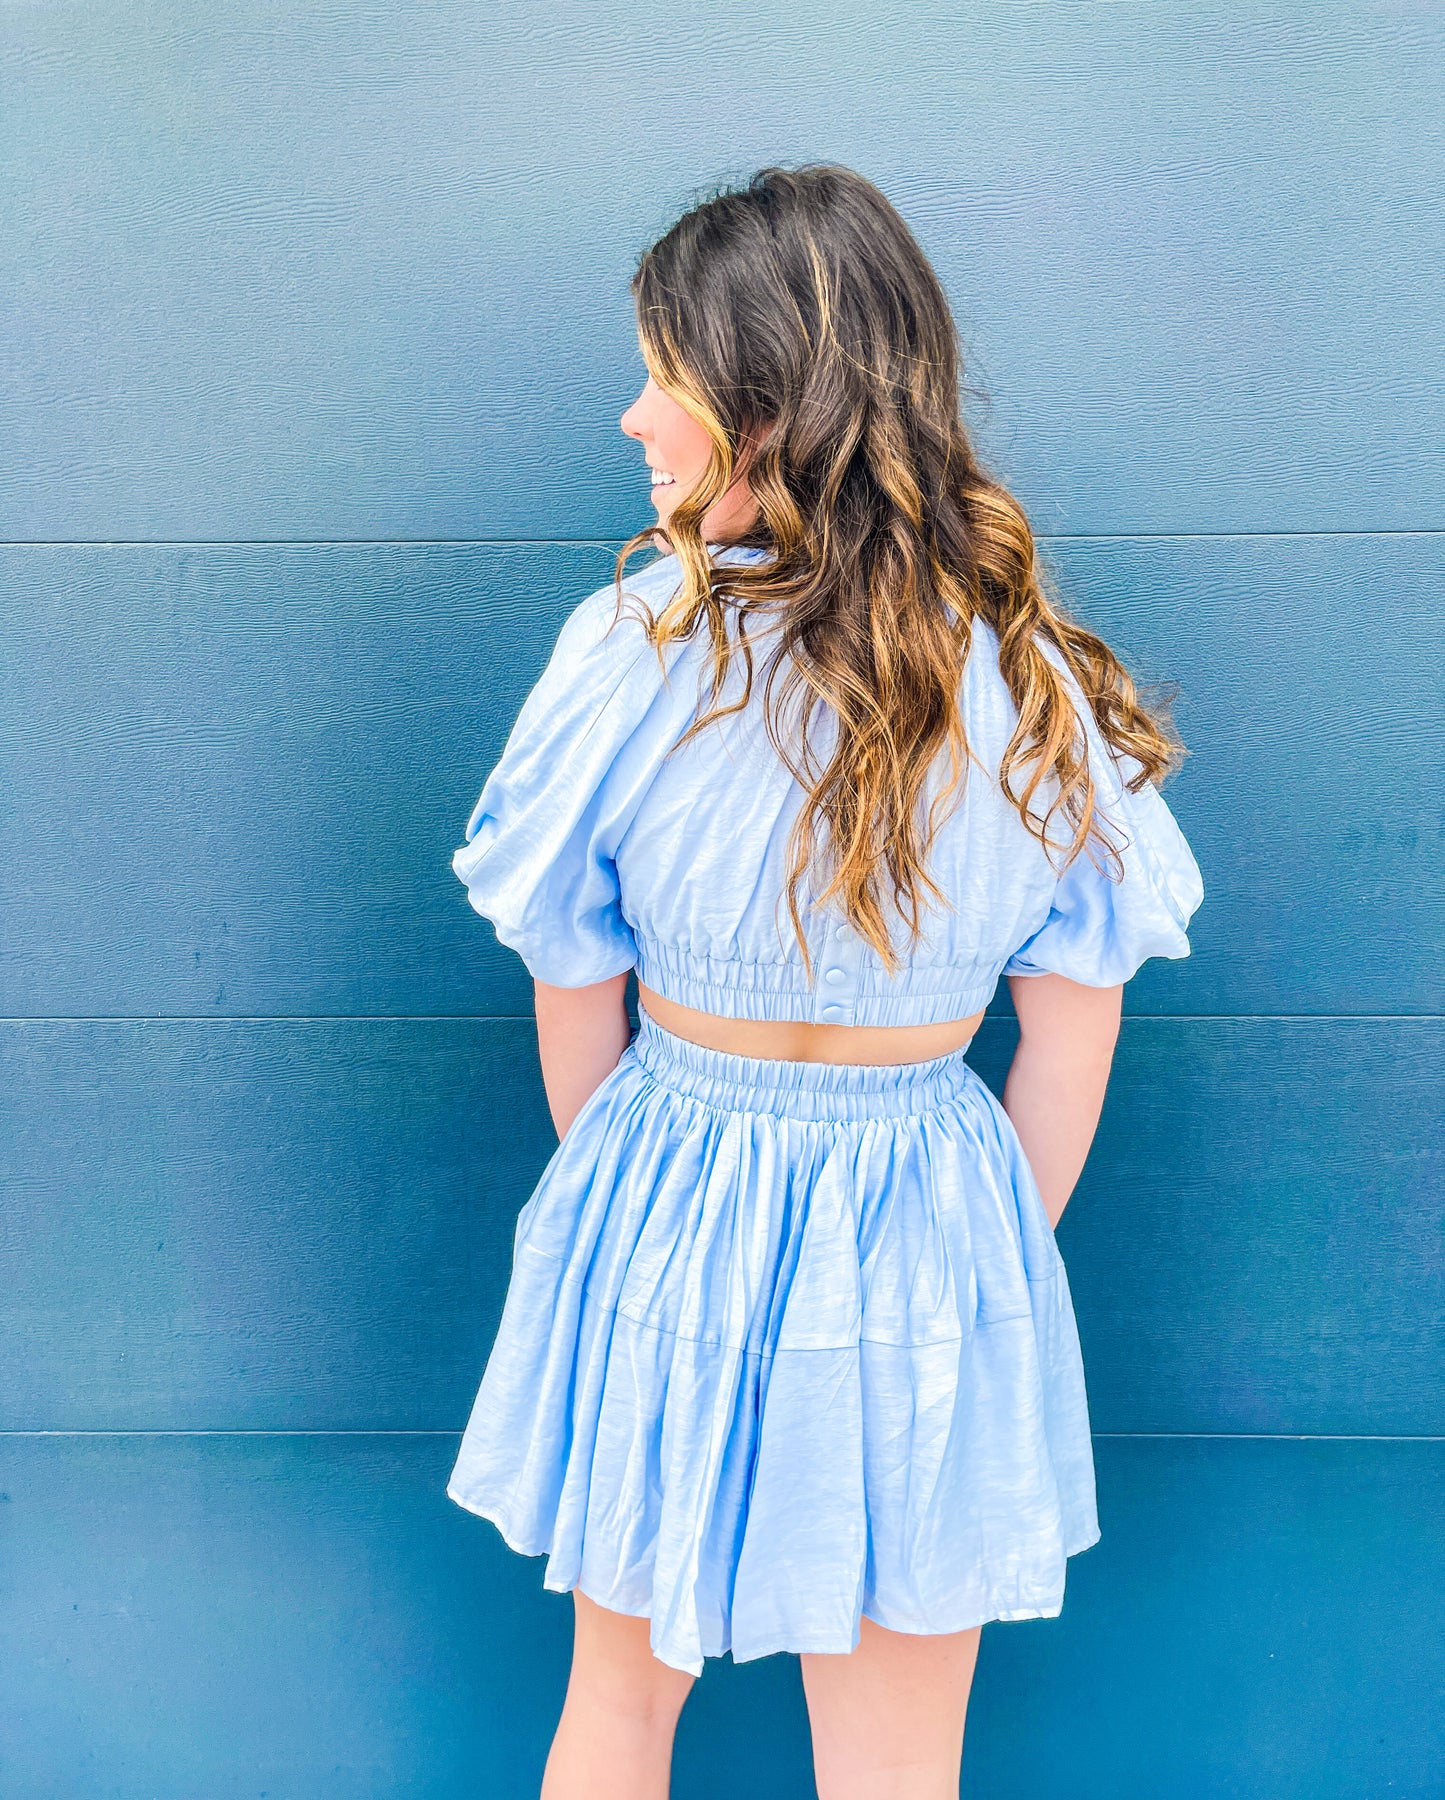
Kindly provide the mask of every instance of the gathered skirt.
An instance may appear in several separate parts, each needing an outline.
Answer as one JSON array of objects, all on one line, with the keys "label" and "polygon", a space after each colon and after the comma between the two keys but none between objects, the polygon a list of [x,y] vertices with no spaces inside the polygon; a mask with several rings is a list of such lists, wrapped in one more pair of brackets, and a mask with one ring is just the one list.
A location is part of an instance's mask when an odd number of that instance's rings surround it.
[{"label": "gathered skirt", "polygon": [[697,1675],[706,1656],[852,1651],[862,1615],[899,1632],[952,1633],[992,1620],[1056,1616],[1062,1607],[1066,1559],[1099,1538],[1083,1364],[1066,1275],[1036,1186],[1009,1118],[960,1051],[922,1062],[879,1066],[776,1061],[713,1051],[668,1033],[643,1011],[638,1033],[566,1133],[517,1220],[505,1308],[446,1493],[493,1523],[514,1550],[547,1557],[543,1584],[649,1620],[653,1655]]}]

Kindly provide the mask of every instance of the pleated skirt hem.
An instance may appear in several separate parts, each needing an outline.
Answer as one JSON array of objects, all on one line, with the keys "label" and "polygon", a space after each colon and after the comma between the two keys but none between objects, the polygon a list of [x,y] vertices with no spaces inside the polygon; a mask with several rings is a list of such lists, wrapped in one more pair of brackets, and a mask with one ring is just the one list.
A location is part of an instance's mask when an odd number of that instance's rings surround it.
[{"label": "pleated skirt hem", "polygon": [[[969,1610],[945,1622],[912,1619],[863,1603],[850,1633],[811,1632],[805,1628],[790,1630],[775,1639],[734,1643],[731,1633],[705,1644],[696,1659],[654,1642],[653,1653],[662,1663],[696,1677],[702,1674],[705,1660],[729,1655],[736,1664],[778,1654],[849,1654],[859,1646],[860,1634],[858,1619],[866,1618],[883,1628],[911,1635],[942,1635],[971,1630],[988,1623],[1051,1619],[1061,1615],[1064,1592],[1062,1581],[1048,1596],[1020,1604],[997,1603]],[[465,1494],[453,1483],[446,1488],[447,1497],[468,1512],[492,1523],[511,1552],[530,1557],[553,1555],[550,1542],[536,1541],[512,1525],[506,1505]],[[578,1591],[598,1605],[621,1615],[652,1620],[652,1606],[591,1581],[555,1575],[544,1570],[542,1585],[545,1591],[563,1594]],[[1096,1526],[1064,1544],[1063,1555],[1068,1560],[1101,1541]]]}]

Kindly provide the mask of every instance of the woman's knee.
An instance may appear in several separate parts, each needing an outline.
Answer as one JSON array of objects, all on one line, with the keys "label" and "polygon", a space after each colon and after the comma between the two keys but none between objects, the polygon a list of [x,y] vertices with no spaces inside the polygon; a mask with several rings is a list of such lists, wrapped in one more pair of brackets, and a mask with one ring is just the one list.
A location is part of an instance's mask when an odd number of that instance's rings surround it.
[{"label": "woman's knee", "polygon": [[575,1617],[573,1654],[569,1694],[641,1729],[673,1726],[694,1683],[693,1675],[660,1662],[650,1651],[649,1620],[613,1612],[574,1589]]}]

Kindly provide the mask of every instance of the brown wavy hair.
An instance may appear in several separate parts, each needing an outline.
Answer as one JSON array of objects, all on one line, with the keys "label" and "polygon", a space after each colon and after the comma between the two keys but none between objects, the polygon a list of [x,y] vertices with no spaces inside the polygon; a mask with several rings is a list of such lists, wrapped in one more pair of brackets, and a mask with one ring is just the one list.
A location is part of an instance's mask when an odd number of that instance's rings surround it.
[{"label": "brown wavy hair", "polygon": [[[1044,572],[1021,504],[979,465],[963,423],[960,342],[941,282],[901,216],[873,183],[839,165],[762,169],[744,187],[719,191],[686,213],[642,256],[632,282],[642,353],[651,377],[708,432],[713,450],[706,473],[666,522],[635,534],[617,558],[619,604],[626,563],[644,546],[665,542],[681,562],[679,592],[646,626],[655,648],[705,629],[711,644],[711,696],[680,743],[749,701],[755,685],[751,624],[775,626],[777,647],[762,682],[768,738],[807,793],[788,846],[787,908],[812,979],[797,895],[807,872],[822,869],[821,904],[833,898],[891,971],[900,966],[888,918],[901,917],[916,946],[928,902],[948,903],[926,868],[943,809],[960,800],[970,761],[960,684],[976,618],[997,633],[1001,671],[1019,716],[996,779],[1061,869],[1093,843],[1104,866],[1121,873],[1117,849],[1103,830],[1085,738],[1064,674],[1075,679],[1109,748],[1138,761],[1129,787],[1162,777],[1183,754],[1162,698],[1147,708],[1121,662],[1099,637],[1065,615]],[[773,552],[762,561],[717,565],[702,534],[702,518],[742,474],[758,506],[757,522],[736,541]],[[827,756],[815,753],[813,727],[820,706],[838,722]],[[721,693],[734,655],[743,657],[743,697],[724,706]],[[947,777],[925,814],[920,802],[935,761],[947,757]],[[1048,834],[1056,817],[1065,825],[1062,845]],[[783,721],[796,700],[795,733]]]}]

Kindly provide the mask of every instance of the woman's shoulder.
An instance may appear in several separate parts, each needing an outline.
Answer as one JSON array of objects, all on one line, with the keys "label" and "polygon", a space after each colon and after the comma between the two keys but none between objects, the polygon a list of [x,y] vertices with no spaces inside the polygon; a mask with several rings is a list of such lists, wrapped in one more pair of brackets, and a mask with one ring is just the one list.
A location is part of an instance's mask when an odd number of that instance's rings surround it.
[{"label": "woman's shoulder", "polygon": [[[971,622],[969,651],[965,671],[964,685],[969,721],[978,716],[991,717],[1012,732],[1018,722],[1019,708],[1002,662],[1000,638],[995,628],[979,616]],[[1087,739],[1097,731],[1095,718],[1078,677],[1060,646],[1042,629],[1032,634],[1033,647],[1051,664],[1061,678],[1065,694]]]},{"label": "woman's shoulder", "polygon": [[[556,640],[553,660],[563,666],[626,667],[641,673],[649,662],[659,681],[665,669],[681,657],[706,649],[707,633],[695,632],[689,637],[670,639],[660,659],[653,644],[649,626],[680,591],[683,573],[679,556],[670,552],[624,574],[620,584],[614,578],[581,599],[564,620]],[[714,550],[714,561],[722,564],[751,560],[763,553],[731,545]]]},{"label": "woman's shoulder", "polygon": [[657,612],[676,590],[679,576],[678,559],[669,555],[625,575],[620,586],[614,578],[581,598],[564,619],[556,640],[557,653],[580,659],[602,652],[612,655],[635,656],[647,642],[646,617]]}]

